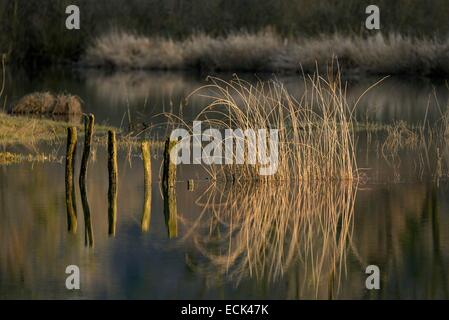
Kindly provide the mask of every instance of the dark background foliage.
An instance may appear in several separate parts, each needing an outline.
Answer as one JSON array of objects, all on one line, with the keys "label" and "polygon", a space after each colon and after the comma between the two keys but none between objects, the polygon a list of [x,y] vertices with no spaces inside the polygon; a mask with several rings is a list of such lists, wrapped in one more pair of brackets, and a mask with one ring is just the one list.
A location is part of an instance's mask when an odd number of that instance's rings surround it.
[{"label": "dark background foliage", "polygon": [[[112,28],[136,32],[147,35],[157,35],[175,38],[181,38],[196,32],[203,32],[214,35],[220,35],[236,31],[258,31],[268,27],[284,36],[311,36],[336,32],[344,34],[366,34],[364,27],[366,5],[377,4],[381,11],[381,31],[385,33],[394,32],[421,37],[446,37],[449,30],[449,1],[445,0],[379,0],[375,1],[355,0],[336,1],[328,0],[0,0],[0,52],[7,53],[10,62],[18,64],[40,65],[76,61],[92,38]],[[70,31],[65,29],[65,7],[70,4],[79,5],[81,12],[81,31]]]}]

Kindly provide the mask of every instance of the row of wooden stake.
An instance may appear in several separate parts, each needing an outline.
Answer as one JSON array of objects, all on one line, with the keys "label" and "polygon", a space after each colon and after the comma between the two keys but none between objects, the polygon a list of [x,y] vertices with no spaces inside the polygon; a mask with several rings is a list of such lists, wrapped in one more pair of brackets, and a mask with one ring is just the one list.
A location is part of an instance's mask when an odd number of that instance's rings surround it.
[{"label": "row of wooden stake", "polygon": [[[168,232],[168,236],[172,238],[177,236],[177,213],[175,187],[176,185],[176,165],[170,160],[170,151],[177,142],[167,139],[164,152],[164,162],[162,182],[162,187],[164,202],[164,211],[165,221]],[[84,144],[79,177],[79,186],[84,216],[85,230],[85,245],[91,247],[94,245],[94,240],[90,209],[87,194],[87,173],[91,150],[95,118],[93,114],[84,117]],[[67,130],[67,141],[65,175],[67,219],[69,233],[76,233],[77,229],[77,216],[75,182],[75,163],[77,143],[77,131],[76,127],[69,127]],[[109,235],[115,235],[117,219],[118,179],[117,144],[116,132],[109,130],[107,146],[108,150],[108,178],[109,182],[108,193],[108,231]],[[148,141],[141,142],[141,152],[143,161],[144,191],[144,204],[141,222],[141,229],[145,232],[149,230],[151,215],[152,176],[151,163],[150,145]]]}]

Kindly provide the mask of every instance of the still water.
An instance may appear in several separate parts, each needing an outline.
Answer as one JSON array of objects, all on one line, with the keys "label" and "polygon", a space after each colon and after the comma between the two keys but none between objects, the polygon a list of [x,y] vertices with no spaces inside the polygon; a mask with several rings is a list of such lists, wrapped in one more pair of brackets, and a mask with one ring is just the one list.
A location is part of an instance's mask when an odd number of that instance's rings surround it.
[{"label": "still water", "polygon": [[[119,186],[116,235],[108,236],[107,157],[104,146],[96,145],[89,168],[87,185],[94,242],[93,248],[85,245],[85,228],[79,190],[77,194],[78,227],[75,234],[68,232],[65,200],[64,163],[24,163],[0,166],[0,298],[134,299],[382,299],[449,298],[449,196],[449,185],[444,178],[437,182],[424,170],[418,170],[413,153],[401,152],[399,161],[379,156],[361,132],[357,138],[357,159],[366,176],[359,184],[338,183],[323,185],[318,182],[278,185],[267,188],[260,185],[225,185],[209,181],[205,173],[194,166],[179,166],[176,190],[176,232],[167,227],[159,177],[162,151],[155,146],[152,150],[152,168],[151,217],[148,231],[141,230],[145,202],[142,159],[138,150],[119,150]],[[204,105],[204,97],[186,98],[192,91],[207,83],[204,76],[178,73],[106,73],[98,71],[69,72],[64,69],[33,75],[21,73],[10,76],[7,89],[8,101],[13,102],[26,93],[39,90],[64,91],[79,95],[85,103],[86,111],[94,113],[98,123],[105,123],[126,129],[130,126],[154,124],[161,120],[157,115],[165,111],[179,112],[187,120]],[[389,78],[365,95],[359,104],[357,116],[382,123],[392,123],[399,120],[417,124],[425,118],[431,123],[436,122],[448,104],[449,90],[442,80]],[[81,291],[70,291],[65,288],[65,267],[72,264],[79,266],[81,273]],[[365,268],[372,263],[380,267],[382,289],[369,291],[365,287]],[[351,79],[346,90],[351,103],[370,85],[380,79]],[[290,93],[299,95],[303,89],[299,78],[279,77]],[[65,140],[59,144],[43,145],[39,149],[64,156]],[[14,146],[5,150],[19,149],[31,153],[36,150],[28,146]],[[242,75],[250,81],[271,75]],[[195,179],[194,190],[188,190],[187,179]],[[229,79],[233,75],[219,75]]]}]

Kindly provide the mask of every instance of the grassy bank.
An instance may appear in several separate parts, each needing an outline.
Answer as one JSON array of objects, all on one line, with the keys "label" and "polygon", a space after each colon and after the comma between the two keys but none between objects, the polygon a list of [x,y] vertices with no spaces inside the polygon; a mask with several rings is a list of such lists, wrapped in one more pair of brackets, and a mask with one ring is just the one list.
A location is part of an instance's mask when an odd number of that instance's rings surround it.
[{"label": "grassy bank", "polygon": [[[67,134],[67,128],[70,126],[76,126],[81,133],[84,127],[78,123],[76,124],[72,123],[41,118],[31,118],[23,116],[13,116],[0,112],[0,146],[23,145],[30,146],[42,142],[60,142],[65,141]],[[110,127],[99,125],[96,128],[96,133],[105,134]]]},{"label": "grassy bank", "polygon": [[311,38],[284,38],[273,32],[245,33],[236,33],[221,37],[214,37],[204,34],[198,34],[183,40],[175,40],[159,37],[148,37],[130,33],[114,31],[97,38],[87,50],[82,62],[84,66],[124,69],[199,69],[209,71],[249,71],[286,72],[315,72],[317,65],[322,70],[337,57],[343,72],[352,72],[374,74],[409,74],[422,75],[449,74],[449,41],[426,38],[420,38],[391,34],[387,35],[379,34],[370,37],[334,35],[322,36]]}]

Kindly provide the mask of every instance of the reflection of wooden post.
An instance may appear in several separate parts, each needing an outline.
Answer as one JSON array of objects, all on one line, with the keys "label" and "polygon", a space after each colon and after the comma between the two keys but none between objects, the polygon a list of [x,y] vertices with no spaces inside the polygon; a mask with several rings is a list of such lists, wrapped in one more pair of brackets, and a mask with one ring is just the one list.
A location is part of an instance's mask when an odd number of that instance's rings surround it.
[{"label": "reflection of wooden post", "polygon": [[145,232],[149,230],[150,223],[151,217],[151,195],[152,185],[151,181],[152,177],[151,168],[151,158],[149,142],[142,142],[141,147],[141,151],[143,160],[144,174],[144,205],[141,223],[141,230]]},{"label": "reflection of wooden post", "polygon": [[165,144],[164,157],[163,180],[164,211],[165,219],[169,238],[177,237],[177,218],[176,195],[175,191],[176,175],[176,164],[172,161],[170,153],[172,149],[176,144],[178,142],[171,140],[168,138]]},{"label": "reflection of wooden post", "polygon": [[109,130],[108,133],[108,166],[109,178],[108,201],[108,209],[109,235],[115,235],[116,226],[117,206],[117,182],[118,170],[117,159],[117,155],[116,132]]},{"label": "reflection of wooden post", "polygon": [[164,210],[165,220],[168,232],[169,238],[173,238],[177,237],[178,230],[177,229],[177,210],[176,197],[175,188],[171,186],[164,194]]},{"label": "reflection of wooden post", "polygon": [[334,300],[334,294],[335,276],[335,266],[334,266],[329,274],[328,283],[328,300]]},{"label": "reflection of wooden post", "polygon": [[87,170],[93,133],[94,123],[94,117],[91,113],[88,117],[85,117],[85,136],[83,152],[79,180],[80,190],[83,209],[84,214],[85,228],[85,244],[92,247],[94,243],[92,227],[90,211],[87,195],[86,180]]},{"label": "reflection of wooden post", "polygon": [[74,165],[76,152],[77,136],[77,132],[76,127],[69,127],[67,130],[67,145],[66,156],[65,179],[66,201],[67,215],[68,231],[76,234],[77,228],[77,223],[76,200],[75,192],[74,169]]}]

